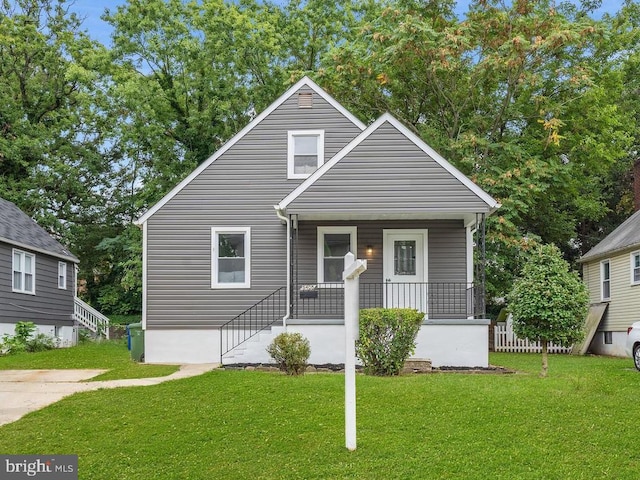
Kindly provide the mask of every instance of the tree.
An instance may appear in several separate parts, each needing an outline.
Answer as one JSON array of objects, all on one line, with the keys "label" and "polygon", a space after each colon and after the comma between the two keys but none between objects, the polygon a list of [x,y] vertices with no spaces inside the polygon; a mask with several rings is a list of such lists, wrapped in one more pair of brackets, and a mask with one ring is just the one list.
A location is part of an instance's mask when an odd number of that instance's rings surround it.
[{"label": "tree", "polygon": [[[134,214],[125,188],[137,180],[128,178],[130,167],[123,157],[117,130],[119,106],[109,95],[112,84],[111,65],[108,50],[82,31],[80,19],[70,12],[68,3],[63,0],[18,0],[0,3],[0,102],[3,107],[0,112],[0,196],[13,201],[80,258],[79,282],[92,291],[81,292],[89,301],[105,295],[92,287],[105,287],[104,283],[95,282],[106,268],[109,253],[96,248],[104,238],[118,236]],[[121,281],[113,275],[108,279],[118,285]],[[136,309],[141,309],[138,298]]]},{"label": "tree", "polygon": [[521,0],[507,3],[499,0],[473,0],[463,21],[454,16],[451,1],[389,0],[378,5],[379,13],[364,16],[360,33],[352,42],[333,49],[327,57],[326,76],[337,98],[345,99],[346,106],[369,120],[388,110],[414,128],[420,136],[502,204],[500,211],[488,220],[487,267],[489,301],[504,296],[520,267],[519,260],[530,246],[532,238],[559,245],[567,257],[573,259],[581,253],[583,222],[597,222],[610,212],[607,202],[610,173],[627,154],[634,127],[617,103],[624,84],[616,68],[615,55],[599,63],[593,54],[606,39],[607,26],[578,11],[556,8],[550,0]]},{"label": "tree", "polygon": [[525,264],[521,276],[515,283],[508,297],[509,307],[514,323],[514,333],[519,337],[542,342],[542,365],[541,376],[546,376],[548,368],[548,343],[552,342],[565,346],[569,346],[582,339],[584,335],[583,326],[588,307],[589,298],[587,289],[576,273],[569,270],[569,265],[562,257],[560,250],[555,245],[540,245],[531,254]]}]

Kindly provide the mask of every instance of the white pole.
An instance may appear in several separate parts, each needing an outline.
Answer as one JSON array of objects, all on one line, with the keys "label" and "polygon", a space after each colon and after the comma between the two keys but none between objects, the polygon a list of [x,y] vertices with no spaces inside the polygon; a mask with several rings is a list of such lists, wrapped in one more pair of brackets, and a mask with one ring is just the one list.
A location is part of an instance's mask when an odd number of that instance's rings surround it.
[{"label": "white pole", "polygon": [[352,451],[356,449],[356,414],[355,371],[355,344],[358,334],[359,304],[359,275],[367,269],[367,260],[356,260],[354,255],[350,252],[345,255],[345,268],[343,274],[344,284],[345,312],[345,427],[346,446],[348,450]]},{"label": "white pole", "polygon": [[[345,350],[346,354],[345,363],[345,426],[346,448],[351,451],[356,450],[356,396],[355,373],[355,323],[358,319],[359,307],[359,277],[351,278],[345,278],[345,296]],[[355,258],[352,253],[348,253],[345,257],[345,272],[355,262]]]}]

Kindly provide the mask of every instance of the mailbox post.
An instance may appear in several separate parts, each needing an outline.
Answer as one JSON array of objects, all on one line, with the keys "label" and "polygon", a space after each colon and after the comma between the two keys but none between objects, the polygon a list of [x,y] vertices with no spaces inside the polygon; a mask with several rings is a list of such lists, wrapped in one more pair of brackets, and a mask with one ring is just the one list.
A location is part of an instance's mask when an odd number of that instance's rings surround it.
[{"label": "mailbox post", "polygon": [[345,339],[345,351],[346,355],[345,362],[345,430],[346,446],[348,450],[352,451],[356,449],[356,402],[355,369],[355,345],[358,335],[359,307],[359,277],[367,268],[367,260],[356,260],[354,255],[350,252],[345,255],[345,266],[343,274],[344,285]]}]

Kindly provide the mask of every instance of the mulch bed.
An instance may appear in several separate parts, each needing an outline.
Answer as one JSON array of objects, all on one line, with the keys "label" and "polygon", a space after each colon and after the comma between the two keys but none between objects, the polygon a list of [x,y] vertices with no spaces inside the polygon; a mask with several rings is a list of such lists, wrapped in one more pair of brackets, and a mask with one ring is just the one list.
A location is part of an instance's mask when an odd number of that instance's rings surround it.
[{"label": "mulch bed", "polygon": [[[410,374],[458,373],[471,374],[514,374],[518,372],[504,367],[491,365],[488,367],[434,367],[430,370],[425,372],[416,372]],[[222,369],[229,370],[244,370],[267,371],[280,371],[277,365],[273,364],[251,363],[240,363],[236,364],[223,365]],[[306,373],[344,373],[344,364],[315,364],[307,366]],[[362,372],[362,366],[356,366],[357,372]]]}]

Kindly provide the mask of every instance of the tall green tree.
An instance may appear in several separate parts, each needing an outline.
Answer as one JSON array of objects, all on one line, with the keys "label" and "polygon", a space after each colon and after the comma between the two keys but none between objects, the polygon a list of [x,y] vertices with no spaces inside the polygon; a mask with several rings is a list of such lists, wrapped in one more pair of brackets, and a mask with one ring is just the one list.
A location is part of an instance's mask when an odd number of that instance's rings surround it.
[{"label": "tall green tree", "polygon": [[75,242],[73,229],[78,225],[85,225],[98,221],[111,168],[101,150],[105,143],[104,132],[109,130],[109,117],[96,106],[101,96],[95,85],[94,67],[102,53],[98,44],[90,40],[81,30],[78,18],[68,12],[64,2],[52,0],[18,0],[0,4],[0,102],[4,106],[0,111],[0,194],[16,203],[50,232],[70,243]]},{"label": "tall green tree", "polygon": [[509,5],[497,0],[473,1],[463,21],[454,16],[452,1],[419,2],[412,0],[389,0],[381,6],[380,14],[367,16],[355,41],[331,50],[326,76],[338,96],[368,119],[387,109],[412,127],[429,143],[502,203],[499,213],[489,220],[488,271],[490,297],[501,297],[520,268],[523,254],[535,240],[557,243],[571,259],[579,254],[582,243],[580,222],[601,220],[608,212],[604,179],[626,154],[630,138],[627,120],[616,104],[623,85],[612,63],[596,64],[592,54],[606,38],[606,26],[582,14],[562,10],[547,0],[519,0]]},{"label": "tall green tree", "polygon": [[[78,276],[84,288],[81,294],[98,306],[99,289],[112,282],[119,283],[119,279],[105,276],[105,254],[96,248],[105,238],[118,235],[132,215],[132,210],[127,201],[126,190],[129,166],[117,148],[116,116],[112,107],[117,106],[109,97],[111,85],[109,54],[105,47],[90,39],[82,29],[81,20],[70,12],[67,2],[54,0],[18,0],[0,4],[0,102],[3,106],[0,112],[0,195],[13,201],[49,232],[67,245],[81,260]],[[137,298],[135,308],[139,310],[141,304]]]}]

